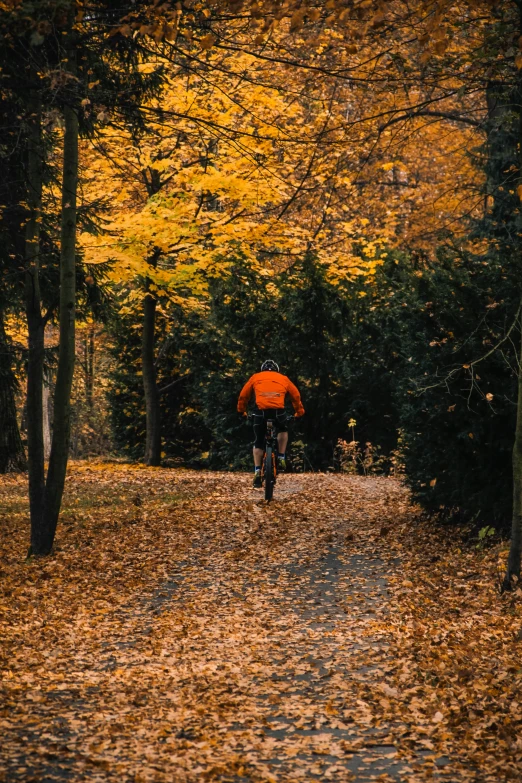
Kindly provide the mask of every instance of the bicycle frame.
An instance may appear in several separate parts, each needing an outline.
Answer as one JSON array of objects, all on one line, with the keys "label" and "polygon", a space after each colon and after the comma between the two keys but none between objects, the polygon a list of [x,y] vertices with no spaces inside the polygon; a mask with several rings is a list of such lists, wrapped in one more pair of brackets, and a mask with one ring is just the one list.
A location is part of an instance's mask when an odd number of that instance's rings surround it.
[{"label": "bicycle frame", "polygon": [[[269,501],[272,500],[274,487],[277,476],[277,464],[278,442],[277,437],[278,433],[277,424],[277,419],[267,419],[264,451],[263,455],[261,473],[262,482],[264,489],[265,500]],[[248,418],[249,424],[253,422],[257,414],[249,414]],[[285,419],[285,423],[293,421],[294,416],[287,415]]]}]

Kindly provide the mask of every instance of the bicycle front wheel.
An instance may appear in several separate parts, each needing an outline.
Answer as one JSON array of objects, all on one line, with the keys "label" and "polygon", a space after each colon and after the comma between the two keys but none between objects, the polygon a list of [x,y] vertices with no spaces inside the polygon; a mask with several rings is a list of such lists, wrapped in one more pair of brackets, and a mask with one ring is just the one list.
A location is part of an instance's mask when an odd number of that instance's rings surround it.
[{"label": "bicycle front wheel", "polygon": [[270,501],[272,500],[274,487],[275,477],[274,469],[273,452],[273,448],[269,446],[266,448],[265,459],[264,494],[265,500]]}]

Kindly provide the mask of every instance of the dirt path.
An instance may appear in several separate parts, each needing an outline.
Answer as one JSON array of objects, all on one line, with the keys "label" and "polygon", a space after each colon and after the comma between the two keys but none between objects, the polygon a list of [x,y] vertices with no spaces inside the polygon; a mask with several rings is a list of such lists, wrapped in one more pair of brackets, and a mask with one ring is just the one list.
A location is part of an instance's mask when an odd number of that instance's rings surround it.
[{"label": "dirt path", "polygon": [[[267,507],[249,486],[250,476],[159,471],[135,474],[130,494],[126,473],[107,482],[106,493],[117,487],[123,500],[117,511],[109,502],[90,515],[100,526],[87,561],[66,537],[56,557],[55,570],[63,560],[62,593],[53,610],[53,592],[46,589],[51,564],[17,565],[19,580],[30,574],[34,590],[12,641],[14,650],[3,688],[6,707],[2,714],[4,781],[224,781],[398,781],[487,779],[474,765],[437,751],[432,739],[441,729],[435,705],[417,733],[389,706],[400,697],[396,679],[404,662],[397,659],[393,629],[400,620],[388,594],[388,579],[402,570],[399,552],[386,544],[386,527],[400,514],[411,514],[404,489],[390,479],[282,476],[274,503]],[[87,471],[76,478],[77,495],[100,492],[100,477]],[[72,529],[82,516],[70,510]],[[109,519],[116,528],[105,539]],[[68,585],[78,575],[77,590]]]}]

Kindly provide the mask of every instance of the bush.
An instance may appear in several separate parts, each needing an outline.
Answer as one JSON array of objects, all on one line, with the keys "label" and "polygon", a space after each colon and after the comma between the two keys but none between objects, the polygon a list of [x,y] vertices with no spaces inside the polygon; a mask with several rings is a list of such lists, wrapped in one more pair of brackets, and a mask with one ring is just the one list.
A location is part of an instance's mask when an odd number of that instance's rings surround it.
[{"label": "bush", "polygon": [[501,263],[494,258],[446,251],[440,253],[436,263],[430,264],[403,258],[399,264],[386,263],[377,288],[384,293],[373,315],[382,335],[381,357],[390,356],[390,371],[393,375],[393,395],[396,421],[402,432],[402,451],[407,482],[412,489],[414,497],[429,512],[460,518],[475,518],[506,527],[511,513],[511,454],[516,413],[517,357],[516,345],[520,338],[518,326],[497,350],[493,350],[516,319],[518,293],[510,286]]}]

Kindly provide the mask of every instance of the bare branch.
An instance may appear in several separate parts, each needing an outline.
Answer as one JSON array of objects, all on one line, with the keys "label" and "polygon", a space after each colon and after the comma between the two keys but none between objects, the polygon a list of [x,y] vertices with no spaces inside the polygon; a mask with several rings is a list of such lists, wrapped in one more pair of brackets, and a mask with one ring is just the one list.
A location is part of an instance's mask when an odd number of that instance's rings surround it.
[{"label": "bare branch", "polygon": [[168,390],[179,383],[184,380],[192,374],[190,371],[189,371],[165,386],[158,390],[158,393],[161,394]]},{"label": "bare branch", "polygon": [[452,377],[462,369],[471,369],[472,390],[474,383],[474,372],[473,368],[479,363],[483,361],[497,351],[503,343],[510,339],[510,335],[519,321],[520,316],[522,309],[522,301],[516,312],[513,322],[504,336],[486,353],[480,357],[452,370],[442,379],[437,383],[427,386],[417,390],[417,394],[422,394],[427,391],[447,384]]},{"label": "bare branch", "polygon": [[468,116],[462,115],[455,112],[449,112],[433,110],[416,110],[404,113],[391,119],[379,127],[379,131],[381,132],[392,125],[405,120],[423,116],[428,116],[441,118],[478,128],[483,127],[483,122],[474,119]]}]

